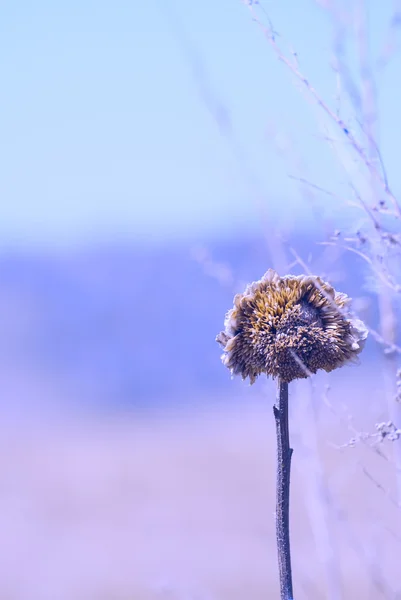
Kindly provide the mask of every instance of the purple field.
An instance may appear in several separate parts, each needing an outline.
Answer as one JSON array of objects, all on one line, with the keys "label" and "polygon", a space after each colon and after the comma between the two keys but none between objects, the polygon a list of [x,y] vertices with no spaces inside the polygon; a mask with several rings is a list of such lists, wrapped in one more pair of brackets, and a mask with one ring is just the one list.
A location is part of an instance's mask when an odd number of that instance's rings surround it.
[{"label": "purple field", "polygon": [[[69,412],[68,416],[10,419],[1,427],[1,500],[0,525],[3,540],[0,563],[0,598],[6,600],[140,600],[152,599],[203,600],[255,600],[278,597],[277,568],[274,529],[275,449],[273,417],[270,410],[274,388],[268,384],[265,397],[246,401],[246,396],[230,408],[229,399],[213,410],[209,397],[204,411],[198,409],[146,414],[124,413],[114,417]],[[335,412],[320,398],[326,378],[319,378],[313,405],[308,381],[293,386],[291,402],[292,441],[294,449],[291,510],[294,583],[297,599],[326,598],[400,598],[399,558],[401,550],[400,512],[395,505],[394,465],[361,441],[354,447],[338,448],[352,437],[345,420],[353,413],[352,423],[361,430],[372,431],[383,410],[380,381],[372,381],[363,367],[342,370],[328,395]],[[391,458],[391,443],[384,443],[379,447]]]}]

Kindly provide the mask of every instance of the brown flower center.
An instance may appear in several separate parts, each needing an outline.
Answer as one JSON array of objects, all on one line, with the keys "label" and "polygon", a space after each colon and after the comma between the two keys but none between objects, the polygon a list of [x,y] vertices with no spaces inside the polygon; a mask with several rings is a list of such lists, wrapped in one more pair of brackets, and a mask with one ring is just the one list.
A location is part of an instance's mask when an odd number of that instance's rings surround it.
[{"label": "brown flower center", "polygon": [[302,300],[290,309],[285,311],[284,315],[281,318],[277,325],[275,334],[292,335],[298,328],[312,326],[324,329],[323,322],[321,318],[319,310],[304,300]]}]

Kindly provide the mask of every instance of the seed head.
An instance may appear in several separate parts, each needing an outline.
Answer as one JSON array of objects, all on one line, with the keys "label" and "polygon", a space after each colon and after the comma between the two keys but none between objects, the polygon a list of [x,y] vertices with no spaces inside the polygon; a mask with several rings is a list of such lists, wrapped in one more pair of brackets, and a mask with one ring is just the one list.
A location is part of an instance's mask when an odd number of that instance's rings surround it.
[{"label": "seed head", "polygon": [[346,294],[336,292],[332,286],[315,276],[286,276],[281,278],[274,270],[269,269],[262,279],[247,286],[244,293],[235,296],[233,308],[226,313],[225,328],[215,339],[225,349],[221,359],[234,375],[241,375],[243,379],[249,378],[251,385],[261,373],[286,382],[301,378],[305,378],[321,369],[329,372],[356,358],[363,348],[368,332],[362,321],[352,318],[349,309],[350,300]]}]

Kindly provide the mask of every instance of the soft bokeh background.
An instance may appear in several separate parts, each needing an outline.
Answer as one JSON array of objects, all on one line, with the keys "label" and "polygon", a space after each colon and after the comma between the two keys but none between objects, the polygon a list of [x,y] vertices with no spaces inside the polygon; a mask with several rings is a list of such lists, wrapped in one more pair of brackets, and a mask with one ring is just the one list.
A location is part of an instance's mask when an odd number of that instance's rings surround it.
[{"label": "soft bokeh background", "polygon": [[[364,215],[341,201],[349,186],[330,149],[330,133],[319,127],[316,109],[275,56],[243,2],[207,1],[189,4],[181,0],[94,2],[4,2],[0,22],[2,90],[1,107],[0,316],[1,444],[0,527],[0,600],[262,599],[278,597],[274,529],[274,384],[261,380],[252,388],[231,379],[219,360],[219,349],[214,340],[235,292],[272,266],[295,271],[294,251],[317,272],[354,297],[356,310],[374,327],[378,321],[374,282],[363,259],[320,244],[337,228],[346,233],[364,227]],[[294,455],[292,516],[294,577],[297,598],[401,598],[399,567],[401,531],[390,446],[373,450],[369,444],[346,445],[357,431],[374,432],[375,423],[388,419],[381,350],[370,340],[360,365],[292,386],[291,421]],[[328,103],[336,104],[339,91],[332,48],[349,68],[350,79],[360,77],[355,46],[349,41],[359,36],[353,20],[362,3],[291,1],[265,3],[282,41],[295,47],[304,71]],[[389,1],[367,1],[369,42],[381,120],[376,132],[394,192],[400,191],[399,155],[401,88],[401,59],[397,49],[401,9]],[[300,177],[332,191],[335,197],[299,182]],[[345,157],[349,175],[358,179],[358,167]],[[333,26],[333,9],[337,10],[343,31]],[[346,115],[359,110],[356,106],[341,106]]]}]

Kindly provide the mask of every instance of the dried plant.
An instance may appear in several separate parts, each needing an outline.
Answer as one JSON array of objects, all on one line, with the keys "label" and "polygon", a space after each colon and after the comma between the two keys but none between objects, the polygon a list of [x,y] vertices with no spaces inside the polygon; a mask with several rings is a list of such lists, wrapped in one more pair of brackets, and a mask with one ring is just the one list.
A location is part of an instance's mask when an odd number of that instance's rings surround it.
[{"label": "dried plant", "polygon": [[[383,368],[384,384],[383,395],[387,401],[389,419],[399,428],[401,419],[401,405],[399,401],[398,370],[401,347],[397,342],[397,320],[400,303],[401,281],[401,236],[400,232],[401,202],[395,193],[388,174],[378,139],[379,114],[377,104],[376,78],[394,56],[395,49],[394,40],[385,44],[375,66],[370,56],[368,22],[368,6],[364,0],[342,5],[332,2],[321,2],[332,21],[334,30],[333,67],[337,83],[336,100],[327,101],[301,67],[299,56],[290,43],[286,45],[282,37],[278,32],[261,0],[243,0],[276,57],[285,67],[315,109],[323,134],[323,139],[334,154],[333,168],[338,165],[340,178],[345,178],[347,189],[344,196],[302,176],[293,178],[299,182],[303,190],[307,189],[328,195],[348,209],[359,209],[362,220],[356,223],[353,216],[348,232],[335,230],[329,240],[322,243],[359,257],[371,272],[366,278],[369,289],[375,293],[379,315],[379,328],[368,327],[371,336],[383,349],[385,359]],[[401,507],[401,445],[394,444],[394,462],[398,493],[398,503]],[[345,61],[344,46],[349,43],[355,46],[357,61],[357,75],[353,76]],[[395,5],[389,21],[389,40],[393,37],[399,22],[399,10]],[[354,39],[347,39],[346,30],[355,32]],[[344,28],[344,22],[352,24],[353,28]],[[302,266],[303,261],[298,258],[297,263]]]},{"label": "dried plant", "polygon": [[[347,231],[335,229],[323,244],[357,257],[370,272],[366,277],[366,287],[374,293],[372,307],[376,307],[380,324],[368,327],[371,336],[383,349],[382,373],[383,377],[382,395],[387,402],[387,415],[384,422],[378,423],[374,434],[363,434],[357,429],[348,447],[360,441],[382,456],[378,444],[385,440],[392,443],[392,463],[397,486],[396,506],[401,507],[401,445],[399,441],[401,421],[401,392],[399,363],[401,347],[397,340],[401,285],[401,237],[400,233],[401,203],[390,180],[379,144],[378,79],[399,48],[396,39],[400,21],[399,1],[387,7],[389,20],[383,46],[378,55],[374,52],[369,29],[369,11],[371,7],[366,0],[343,3],[328,0],[316,1],[327,14],[333,25],[333,52],[330,66],[333,70],[336,88],[335,96],[325,99],[302,66],[300,55],[291,43],[287,43],[270,18],[269,9],[263,5],[263,0],[242,0],[276,57],[288,72],[298,88],[314,108],[322,135],[319,136],[334,154],[333,171],[339,167],[336,179],[336,189],[331,189],[327,181],[322,184],[301,172],[298,177],[291,177],[299,182],[302,194],[307,197],[325,194],[349,211]],[[306,273],[311,274],[305,262],[293,251],[297,263]],[[338,191],[339,180],[345,188],[343,192]],[[386,488],[368,476],[381,490]],[[355,221],[356,208],[360,214]],[[380,584],[379,588],[383,594],[384,587]],[[347,54],[351,60],[347,65]]]},{"label": "dried plant", "polygon": [[225,322],[225,330],[217,336],[217,341],[223,346],[224,352],[222,359],[233,375],[241,375],[243,379],[249,378],[251,385],[262,372],[287,383],[295,379],[305,378],[321,369],[329,372],[356,358],[363,348],[368,332],[360,319],[352,318],[349,312],[350,299],[345,294],[336,292],[332,286],[317,277],[303,275],[299,276],[288,275],[282,278],[270,268],[262,279],[249,285],[243,294],[235,295],[233,309],[228,311]]},{"label": "dried plant", "polygon": [[216,340],[223,348],[222,362],[230,369],[232,375],[239,375],[253,383],[259,375],[265,374],[277,380],[277,396],[274,411],[276,425],[277,447],[276,532],[279,566],[281,600],[291,600],[293,596],[290,544],[289,513],[290,474],[292,451],[289,439],[288,412],[288,384],[295,379],[306,378],[322,369],[329,372],[357,358],[364,346],[368,332],[362,321],[353,318],[350,312],[350,300],[345,294],[336,292],[332,286],[315,276],[280,276],[270,268],[260,280],[248,285],[244,293],[234,296],[234,306],[226,315],[225,330],[218,334]]}]

